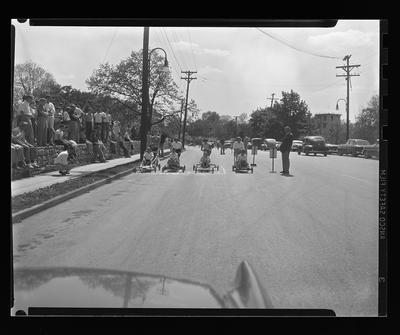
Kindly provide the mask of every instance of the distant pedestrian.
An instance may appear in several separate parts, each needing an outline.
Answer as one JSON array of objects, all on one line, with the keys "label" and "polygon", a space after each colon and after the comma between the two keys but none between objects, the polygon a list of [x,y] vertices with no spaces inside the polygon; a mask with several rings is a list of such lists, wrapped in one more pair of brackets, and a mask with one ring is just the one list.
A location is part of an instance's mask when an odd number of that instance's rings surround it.
[{"label": "distant pedestrian", "polygon": [[289,170],[290,164],[289,155],[291,150],[293,138],[293,135],[289,126],[285,126],[284,129],[285,134],[283,138],[282,142],[280,146],[280,149],[282,157],[282,163],[283,169],[280,173],[283,175],[288,176],[290,175]]},{"label": "distant pedestrian", "polygon": [[221,149],[220,154],[223,155],[225,154],[225,141],[223,137],[221,140],[220,138],[219,144],[220,142],[220,147]]}]

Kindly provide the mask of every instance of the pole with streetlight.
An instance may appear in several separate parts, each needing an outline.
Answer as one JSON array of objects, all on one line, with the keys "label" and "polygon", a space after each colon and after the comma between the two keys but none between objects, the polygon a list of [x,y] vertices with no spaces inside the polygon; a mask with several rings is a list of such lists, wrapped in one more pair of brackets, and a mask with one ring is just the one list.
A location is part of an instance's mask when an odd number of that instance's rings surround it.
[{"label": "pole with streetlight", "polygon": [[149,118],[149,94],[150,78],[149,74],[150,64],[150,55],[156,50],[160,49],[165,52],[165,57],[164,68],[168,67],[167,55],[164,49],[158,48],[152,49],[149,54],[149,27],[144,27],[143,42],[143,50],[142,73],[142,103],[141,114],[140,137],[141,142],[140,149],[140,159],[143,159],[143,155],[147,145],[147,133],[151,125],[151,121]]}]

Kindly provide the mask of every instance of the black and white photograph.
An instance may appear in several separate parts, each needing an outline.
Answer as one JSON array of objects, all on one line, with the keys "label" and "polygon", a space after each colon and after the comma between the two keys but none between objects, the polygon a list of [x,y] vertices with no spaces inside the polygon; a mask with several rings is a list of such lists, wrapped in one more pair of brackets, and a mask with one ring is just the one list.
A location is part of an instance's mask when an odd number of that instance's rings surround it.
[{"label": "black and white photograph", "polygon": [[382,145],[380,80],[381,20],[340,19],[332,26],[284,27],[255,25],[235,26],[173,25],[169,24],[90,26],[32,25],[29,20],[11,19],[14,35],[11,126],[11,229],[13,305],[10,316],[38,314],[65,309],[115,309],[124,311],[201,310],[268,311],[279,315],[280,311],[307,311],[312,315],[346,317],[379,317],[380,283],[386,279],[378,272],[382,253],[378,243],[384,238],[380,186],[385,185],[386,177],[380,171],[380,149]]}]

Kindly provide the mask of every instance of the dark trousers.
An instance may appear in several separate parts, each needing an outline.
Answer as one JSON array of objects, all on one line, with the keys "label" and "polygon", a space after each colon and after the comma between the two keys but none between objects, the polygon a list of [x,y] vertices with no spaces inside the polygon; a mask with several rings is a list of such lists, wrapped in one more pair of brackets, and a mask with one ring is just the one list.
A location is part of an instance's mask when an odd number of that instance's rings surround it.
[{"label": "dark trousers", "polygon": [[289,157],[290,151],[285,151],[281,152],[282,157],[282,161],[283,171],[285,173],[289,173],[290,163]]},{"label": "dark trousers", "polygon": [[93,130],[93,123],[89,122],[86,122],[85,127],[85,131],[86,139],[91,139]]},{"label": "dark trousers", "polygon": [[108,141],[109,129],[109,123],[103,122],[102,125],[102,132],[101,137],[102,135],[102,140],[103,142],[107,142]]},{"label": "dark trousers", "polygon": [[102,124],[100,123],[95,123],[94,130],[94,131],[96,135],[97,139],[102,139]]}]

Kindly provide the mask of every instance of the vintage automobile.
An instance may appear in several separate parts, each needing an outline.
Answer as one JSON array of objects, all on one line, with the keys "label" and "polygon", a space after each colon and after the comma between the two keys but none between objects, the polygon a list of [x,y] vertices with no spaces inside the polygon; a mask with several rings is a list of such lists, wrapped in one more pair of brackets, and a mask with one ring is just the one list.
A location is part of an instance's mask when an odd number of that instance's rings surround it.
[{"label": "vintage automobile", "polygon": [[291,151],[298,151],[300,147],[301,148],[303,144],[304,143],[300,140],[293,140],[292,142],[292,146]]},{"label": "vintage automobile", "polygon": [[266,138],[264,141],[265,145],[266,143],[267,149],[268,150],[272,147],[276,147],[277,143],[278,142],[274,139],[270,138]]},{"label": "vintage automobile", "polygon": [[233,142],[229,140],[228,140],[224,142],[224,146],[225,150],[227,148],[232,148],[232,144]]},{"label": "vintage automobile", "polygon": [[326,143],[326,146],[328,150],[328,154],[332,154],[337,153],[338,147],[338,145],[336,144],[331,144]]},{"label": "vintage automobile", "polygon": [[370,144],[367,140],[359,139],[348,139],[348,141],[344,144],[338,145],[338,155],[342,156],[343,155],[351,155],[355,157],[359,155],[362,155],[364,151],[364,147],[369,146]]},{"label": "vintage automobile", "polygon": [[308,155],[312,153],[314,154],[314,156],[318,154],[322,154],[326,157],[328,153],[328,149],[326,145],[325,138],[321,136],[305,136],[303,139],[303,144],[298,150],[298,155],[301,155],[301,153],[305,153],[305,155]]},{"label": "vintage automobile", "polygon": [[370,158],[372,157],[379,158],[379,138],[374,144],[367,146],[365,146],[363,152],[364,158]]}]

